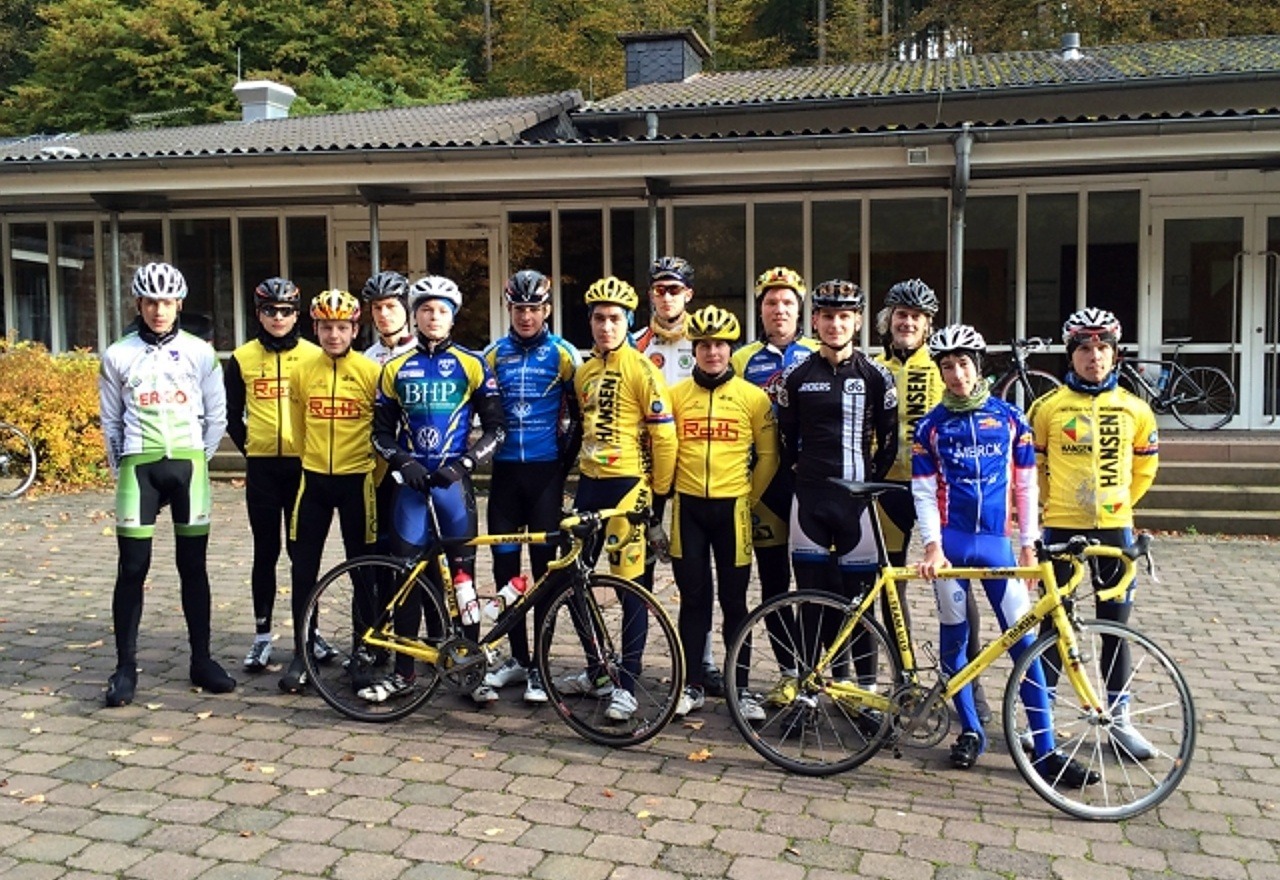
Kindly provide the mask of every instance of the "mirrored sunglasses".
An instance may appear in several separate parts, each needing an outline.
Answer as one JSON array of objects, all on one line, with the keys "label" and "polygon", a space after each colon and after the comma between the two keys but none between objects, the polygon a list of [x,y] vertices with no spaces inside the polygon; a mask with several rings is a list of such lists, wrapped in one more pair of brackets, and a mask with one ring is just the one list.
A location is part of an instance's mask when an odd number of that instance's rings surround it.
[{"label": "mirrored sunglasses", "polygon": [[260,314],[270,317],[276,317],[280,318],[293,316],[297,311],[294,306],[286,305],[267,305],[260,309]]}]

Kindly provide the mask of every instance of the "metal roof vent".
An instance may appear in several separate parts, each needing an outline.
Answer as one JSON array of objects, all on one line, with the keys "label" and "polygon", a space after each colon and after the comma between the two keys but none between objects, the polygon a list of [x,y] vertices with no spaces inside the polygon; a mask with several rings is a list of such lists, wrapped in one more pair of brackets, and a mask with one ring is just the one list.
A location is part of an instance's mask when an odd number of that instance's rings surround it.
[{"label": "metal roof vent", "polygon": [[1061,40],[1061,56],[1063,60],[1070,61],[1078,60],[1083,57],[1080,49],[1081,45],[1080,33],[1076,32],[1063,33]]},{"label": "metal roof vent", "polygon": [[296,97],[295,91],[286,85],[267,80],[239,81],[233,88],[233,92],[242,105],[242,120],[246,122],[262,120],[287,118],[290,106]]},{"label": "metal roof vent", "polygon": [[44,146],[39,152],[40,157],[46,159],[72,159],[81,157],[81,151],[75,147],[63,145]]}]

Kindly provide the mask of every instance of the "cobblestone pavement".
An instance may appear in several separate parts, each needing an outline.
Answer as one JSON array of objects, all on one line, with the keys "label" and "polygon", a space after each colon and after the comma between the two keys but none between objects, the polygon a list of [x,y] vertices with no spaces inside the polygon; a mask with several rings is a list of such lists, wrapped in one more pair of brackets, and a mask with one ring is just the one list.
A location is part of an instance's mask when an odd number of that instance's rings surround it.
[{"label": "cobblestone pavement", "polygon": [[[947,767],[945,745],[899,758],[884,753],[854,772],[823,780],[788,776],[744,746],[717,700],[640,748],[615,752],[575,738],[549,708],[526,709],[517,687],[486,711],[448,695],[397,725],[367,726],[341,719],[312,694],[286,698],[277,688],[280,661],[289,661],[288,640],[278,642],[275,671],[249,677],[238,669],[251,633],[248,536],[239,490],[220,485],[211,549],[216,657],[235,671],[242,687],[227,697],[195,693],[186,678],[188,659],[169,538],[158,539],[139,646],[142,671],[136,704],[108,711],[101,696],[114,662],[109,612],[115,560],[110,495],[99,493],[6,502],[0,510],[0,873],[7,879],[120,877],[147,880],[269,880],[292,877],[395,878],[524,877],[575,880],[705,876],[762,880],[861,876],[897,878],[1053,877],[1099,880],[1122,877],[1280,878],[1280,637],[1275,602],[1280,543],[1173,536],[1159,543],[1160,584],[1144,583],[1135,623],[1172,651],[1193,684],[1200,721],[1199,747],[1189,776],[1164,806],[1125,824],[1091,824],[1072,820],[1039,800],[997,751],[966,773]],[[916,621],[932,620],[928,589],[915,593]],[[660,594],[671,603],[675,592],[669,576],[659,576]]]}]

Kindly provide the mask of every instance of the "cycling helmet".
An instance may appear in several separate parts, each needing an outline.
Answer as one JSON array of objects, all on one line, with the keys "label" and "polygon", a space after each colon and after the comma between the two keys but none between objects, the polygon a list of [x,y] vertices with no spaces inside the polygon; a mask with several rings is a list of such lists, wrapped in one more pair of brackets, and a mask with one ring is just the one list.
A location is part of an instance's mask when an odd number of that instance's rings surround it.
[{"label": "cycling helmet", "polygon": [[138,268],[133,279],[132,290],[134,297],[138,298],[182,300],[188,295],[188,287],[183,274],[175,267],[165,262],[150,262]]},{"label": "cycling helmet", "polygon": [[865,305],[865,297],[858,285],[850,281],[836,279],[823,282],[814,289],[811,300],[814,308],[830,308],[855,311],[861,313]]},{"label": "cycling helmet", "polygon": [[1117,346],[1121,338],[1121,324],[1114,314],[1107,310],[1089,307],[1077,311],[1068,317],[1063,326],[1063,340],[1071,349],[1082,342],[1092,339],[1099,339],[1113,346]]},{"label": "cycling helmet", "polygon": [[650,284],[663,280],[674,280],[686,287],[692,288],[694,281],[694,268],[685,259],[674,256],[664,256],[653,262],[650,267]]},{"label": "cycling helmet", "polygon": [[345,320],[354,322],[358,321],[361,313],[361,308],[359,300],[349,292],[339,289],[324,290],[312,300],[310,308],[310,316],[316,320]]},{"label": "cycling helmet", "polygon": [[452,311],[456,314],[462,303],[461,293],[456,283],[448,278],[436,275],[427,275],[414,282],[409,289],[409,314],[414,314],[422,303],[428,300],[436,299],[443,300],[451,306]]},{"label": "cycling helmet", "polygon": [[409,283],[406,277],[398,272],[388,270],[379,272],[369,278],[364,285],[361,291],[361,298],[366,302],[370,302],[387,299],[398,299],[403,303],[409,291]]},{"label": "cycling helmet", "polygon": [[255,307],[259,309],[266,305],[273,304],[297,305],[300,299],[300,292],[292,280],[280,277],[272,277],[261,282],[254,290]]},{"label": "cycling helmet", "polygon": [[939,300],[933,289],[920,279],[916,278],[895,283],[888,291],[885,301],[885,306],[889,308],[902,307],[922,312],[932,317],[937,314],[939,307]]},{"label": "cycling helmet", "polygon": [[707,306],[690,314],[685,327],[685,335],[690,341],[707,340],[722,340],[728,342],[738,341],[740,334],[740,326],[737,317],[731,312],[716,306]]},{"label": "cycling helmet", "polygon": [[549,278],[537,270],[526,269],[517,272],[508,279],[503,291],[506,302],[513,305],[544,305],[550,302],[552,294],[552,284]]},{"label": "cycling helmet", "polygon": [[928,346],[931,355],[935,362],[947,355],[964,354],[970,356],[976,367],[980,362],[980,356],[986,352],[986,342],[982,335],[971,326],[963,324],[951,324],[936,331],[929,337]]},{"label": "cycling helmet", "polygon": [[788,288],[795,292],[798,298],[803,299],[806,293],[806,287],[800,275],[796,272],[786,267],[778,266],[766,270],[760,274],[756,280],[755,294],[758,299],[767,291],[774,288]]},{"label": "cycling helmet", "polygon": [[617,305],[629,312],[633,312],[638,307],[639,299],[635,289],[628,283],[614,276],[609,276],[598,280],[589,286],[584,296],[584,302],[589,308],[601,304]]}]

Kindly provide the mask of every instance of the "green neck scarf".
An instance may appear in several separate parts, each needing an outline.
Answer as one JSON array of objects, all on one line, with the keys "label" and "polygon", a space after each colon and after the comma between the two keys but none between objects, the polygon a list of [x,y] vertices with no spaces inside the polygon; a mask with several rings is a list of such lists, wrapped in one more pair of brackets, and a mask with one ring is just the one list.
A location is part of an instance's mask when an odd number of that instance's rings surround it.
[{"label": "green neck scarf", "polygon": [[967,397],[961,398],[948,390],[944,392],[941,403],[950,411],[955,412],[971,412],[981,407],[986,402],[990,395],[988,383],[985,378],[979,378],[972,391]]}]

